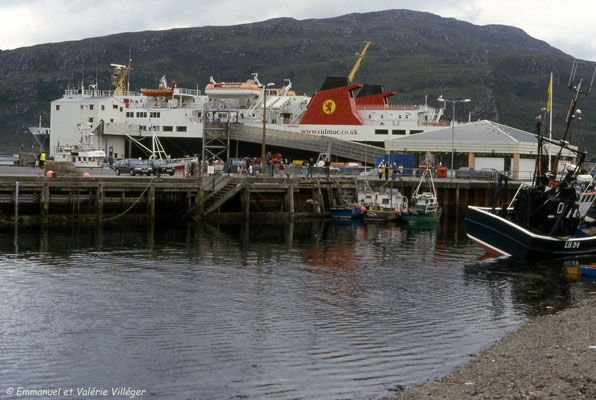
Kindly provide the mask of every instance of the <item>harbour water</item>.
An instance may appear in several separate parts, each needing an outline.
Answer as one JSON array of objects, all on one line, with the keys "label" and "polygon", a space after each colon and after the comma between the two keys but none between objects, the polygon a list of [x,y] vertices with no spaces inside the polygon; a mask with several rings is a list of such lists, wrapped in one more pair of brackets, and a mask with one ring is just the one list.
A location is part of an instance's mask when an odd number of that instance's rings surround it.
[{"label": "harbour water", "polygon": [[568,307],[593,290],[593,284],[570,279],[563,274],[564,259],[530,264],[518,260],[483,260],[484,251],[465,239],[463,228],[451,222],[423,227],[365,225],[358,223],[316,220],[282,224],[218,225],[183,223],[113,223],[101,225],[0,225],[0,312],[3,322],[0,326],[0,394],[8,393],[8,388],[47,389],[57,390],[94,388],[110,390],[110,398],[130,398],[111,394],[113,388],[143,390],[137,398],[181,399],[285,399],[380,398],[400,386],[414,384],[445,375],[533,317]]}]

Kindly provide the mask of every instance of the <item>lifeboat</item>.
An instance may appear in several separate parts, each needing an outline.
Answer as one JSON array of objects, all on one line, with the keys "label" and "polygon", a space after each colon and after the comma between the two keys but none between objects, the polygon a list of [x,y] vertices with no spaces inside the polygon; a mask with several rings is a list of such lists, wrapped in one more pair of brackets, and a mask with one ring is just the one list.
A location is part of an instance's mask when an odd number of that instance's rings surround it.
[{"label": "lifeboat", "polygon": [[163,88],[153,89],[141,88],[140,91],[143,95],[147,96],[160,97],[171,97],[173,94],[174,90],[172,89],[161,89]]},{"label": "lifeboat", "polygon": [[174,94],[174,89],[177,85],[177,81],[170,81],[168,85],[168,83],[166,83],[165,75],[161,78],[159,87],[157,89],[153,89],[141,88],[140,91],[143,95],[147,96],[156,97],[170,97]]},{"label": "lifeboat", "polygon": [[205,86],[205,94],[211,98],[216,99],[241,98],[252,98],[257,97],[261,94],[262,90],[254,80],[248,80],[245,82],[216,82],[211,76],[210,83]]}]

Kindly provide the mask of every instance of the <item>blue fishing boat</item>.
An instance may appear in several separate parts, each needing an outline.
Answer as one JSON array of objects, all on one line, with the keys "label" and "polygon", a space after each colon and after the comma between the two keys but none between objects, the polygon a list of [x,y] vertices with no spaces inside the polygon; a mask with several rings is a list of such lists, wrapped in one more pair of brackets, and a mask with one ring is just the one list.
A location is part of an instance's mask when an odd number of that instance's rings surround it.
[{"label": "blue fishing boat", "polygon": [[330,213],[332,218],[345,219],[358,219],[362,217],[362,206],[357,204],[346,204],[341,206],[330,207]]}]

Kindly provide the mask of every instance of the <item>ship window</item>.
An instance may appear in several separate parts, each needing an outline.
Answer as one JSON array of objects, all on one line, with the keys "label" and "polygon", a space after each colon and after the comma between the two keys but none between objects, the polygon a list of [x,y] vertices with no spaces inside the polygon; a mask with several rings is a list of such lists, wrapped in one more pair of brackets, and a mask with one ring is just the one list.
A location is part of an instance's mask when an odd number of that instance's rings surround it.
[{"label": "ship window", "polygon": [[394,135],[406,135],[406,130],[393,130],[392,133]]},{"label": "ship window", "polygon": [[91,117],[87,120],[91,123],[93,122],[93,118]]},{"label": "ship window", "polygon": [[80,105],[80,109],[83,109],[84,107],[84,105]]},{"label": "ship window", "polygon": [[94,109],[94,105],[89,105],[89,109],[92,110]]},{"label": "ship window", "polygon": [[56,111],[59,111],[60,109],[60,105],[56,105],[55,107]]},{"label": "ship window", "polygon": [[187,127],[185,126],[177,126],[176,129],[177,132],[187,132]]},{"label": "ship window", "polygon": [[134,112],[126,112],[126,117],[129,118],[133,118],[134,116]]},{"label": "ship window", "polygon": [[105,105],[101,105],[101,110],[104,111],[105,109]]},{"label": "ship window", "polygon": [[410,135],[421,133],[424,131],[422,130],[411,130],[410,133]]},{"label": "ship window", "polygon": [[139,128],[140,131],[145,131],[147,130],[145,125],[140,125]]},{"label": "ship window", "polygon": [[163,126],[163,131],[166,132],[172,132],[173,130],[173,126]]},{"label": "ship window", "polygon": [[145,118],[147,117],[147,113],[145,112],[137,112],[136,115],[136,117],[141,118]]},{"label": "ship window", "polygon": [[388,130],[386,129],[375,129],[375,134],[378,135],[388,135]]},{"label": "ship window", "polygon": [[150,112],[150,118],[160,118],[160,112]]},{"label": "ship window", "polygon": [[117,104],[113,104],[113,109],[118,109],[118,105]]},{"label": "ship window", "polygon": [[113,123],[114,121],[114,119],[110,119],[110,123]]},{"label": "ship window", "polygon": [[119,111],[122,112],[123,111],[123,107],[120,107]]}]

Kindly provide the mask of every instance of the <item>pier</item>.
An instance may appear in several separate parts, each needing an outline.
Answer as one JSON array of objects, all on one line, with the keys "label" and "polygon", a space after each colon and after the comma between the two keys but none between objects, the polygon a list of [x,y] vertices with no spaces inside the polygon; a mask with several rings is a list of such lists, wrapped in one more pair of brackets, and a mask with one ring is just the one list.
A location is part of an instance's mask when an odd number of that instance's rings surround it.
[{"label": "pier", "polygon": [[[329,216],[329,207],[340,204],[344,198],[356,199],[357,189],[366,183],[374,190],[383,187],[396,189],[409,198],[419,182],[416,177],[405,177],[403,181],[380,180],[367,176],[320,176],[311,178],[284,176],[267,176],[245,177],[232,176],[166,177],[120,177],[112,176],[82,177],[59,177],[6,175],[0,177],[0,221],[17,221],[22,218],[84,218],[105,221],[124,216],[143,216],[151,218],[183,218],[197,220],[229,219],[244,220],[262,219],[277,220],[291,220],[299,218],[323,218]],[[440,203],[444,210],[444,217],[459,219],[464,217],[467,205],[490,206],[493,202],[496,182],[440,178],[435,181]],[[510,200],[518,186],[510,183],[508,196]]]}]

